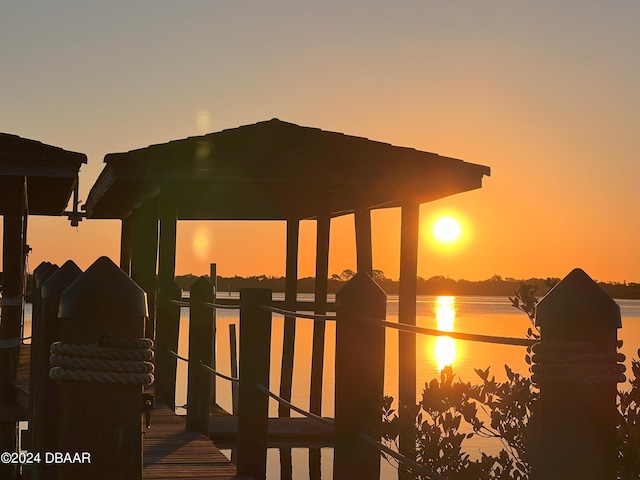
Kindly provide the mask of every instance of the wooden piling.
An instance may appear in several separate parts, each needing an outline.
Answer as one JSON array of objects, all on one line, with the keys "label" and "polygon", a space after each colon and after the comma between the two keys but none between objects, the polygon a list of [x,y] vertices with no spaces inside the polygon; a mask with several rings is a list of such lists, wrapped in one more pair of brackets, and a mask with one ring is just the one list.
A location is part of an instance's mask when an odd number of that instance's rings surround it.
[{"label": "wooden piling", "polygon": [[[230,372],[232,378],[238,378],[237,344],[236,325],[232,323],[229,326],[230,354]],[[231,386],[232,396],[232,414],[236,416],[238,408],[238,385],[236,382],[232,382]]]},{"label": "wooden piling", "polygon": [[182,290],[172,279],[160,283],[157,294],[157,312],[155,354],[155,393],[159,401],[175,410],[176,374],[177,358],[168,351],[170,350],[177,353],[178,349],[181,307],[173,302],[182,300]]},{"label": "wooden piling", "polygon": [[[91,463],[72,463],[58,465],[58,480],[75,480],[80,478],[103,479],[142,479],[142,386],[114,383],[96,383],[62,380],[59,385],[61,410],[60,421],[60,452],[89,452]],[[140,338],[143,334],[145,320],[148,314],[145,292],[107,257],[101,257],[63,291],[60,297],[59,313],[61,328],[61,342],[68,344],[95,345],[105,335],[120,338]]]},{"label": "wooden piling", "polygon": [[[58,316],[60,297],[63,291],[82,274],[81,270],[73,261],[69,260],[55,270],[41,286],[40,314],[32,318],[32,325],[37,324],[32,339],[32,353],[36,347],[39,351],[36,363],[31,362],[30,371],[30,398],[33,402],[33,410],[30,422],[30,429],[32,433],[31,452],[54,452],[60,450],[58,443],[58,422],[60,415],[59,393],[57,383],[49,377],[50,364],[49,359],[50,345],[60,339],[60,320]],[[56,478],[56,463],[41,462],[34,464],[34,479],[47,479]],[[39,337],[37,343],[33,342],[35,338]],[[31,389],[35,384],[37,388]]]},{"label": "wooden piling", "polygon": [[[330,234],[330,217],[327,213],[317,217],[316,240],[316,264],[314,298],[314,314],[325,315],[327,311],[328,269]],[[326,323],[322,320],[314,320],[313,327],[309,412],[322,416],[322,401]],[[309,448],[309,470],[311,479],[319,479],[321,470],[321,452],[319,448]]]},{"label": "wooden piling", "polygon": [[[212,308],[212,320],[213,328],[211,364],[210,365],[214,370],[216,369],[217,357],[216,347],[217,341],[217,328],[216,324],[217,312],[216,308]],[[209,281],[212,286],[213,292],[213,298],[212,303],[216,303],[217,293],[217,267],[216,263],[210,263],[210,270]],[[212,377],[211,388],[210,387],[211,395],[211,406],[214,407],[217,405],[217,377]]]},{"label": "wooden piling", "polygon": [[337,317],[336,324],[335,399],[335,412],[334,429],[335,435],[333,480],[350,480],[356,478],[363,480],[378,480],[380,473],[380,451],[359,437],[361,431],[376,440],[380,440],[381,411],[384,383],[385,334],[384,328],[360,321],[366,317],[384,320],[386,316],[386,295],[367,273],[358,273],[336,294]]},{"label": "wooden piling", "polygon": [[[3,273],[2,283],[3,293],[3,299],[18,298],[24,293],[24,277],[26,245],[26,177],[15,176],[4,180],[3,187],[3,196],[4,202],[7,207],[3,217],[3,257],[2,261]],[[15,391],[12,383],[15,379],[19,355],[19,348],[0,349],[0,410],[4,407],[12,408],[15,404]],[[1,308],[0,333],[0,339],[20,338],[23,334],[21,325],[23,302],[16,302],[15,305],[3,304]],[[17,443],[17,423],[13,422],[0,422],[0,452],[9,451],[16,451]],[[0,478],[13,478],[15,470],[13,465],[0,463]]]},{"label": "wooden piling", "polygon": [[260,304],[267,305],[271,303],[271,289],[248,289],[242,288],[240,292],[240,378],[238,408],[237,452],[237,475],[246,475],[258,480],[264,480],[266,475],[267,438],[268,428],[268,396],[256,388],[257,383],[269,388],[270,351],[271,335],[271,313],[259,308]]},{"label": "wooden piling", "polygon": [[59,267],[48,262],[43,262],[33,271],[33,279],[31,329],[30,367],[29,388],[29,433],[22,437],[23,446],[31,448],[31,442],[33,429],[34,407],[34,399],[39,397],[39,391],[42,386],[42,382],[36,380],[37,376],[32,375],[36,365],[42,365],[42,359],[46,364],[47,369],[46,373],[48,377],[49,352],[47,344],[43,349],[42,343],[43,341],[43,335],[42,330],[45,324],[40,320],[41,314],[41,291],[43,283],[52,275],[57,271]]},{"label": "wooden piling", "polygon": [[616,400],[616,382],[624,381],[623,366],[616,364],[617,340],[617,329],[621,327],[620,307],[582,270],[574,269],[537,304],[536,323],[541,332],[541,342],[534,347],[533,379],[540,387],[539,411],[536,415],[539,428],[539,440],[532,456],[532,480],[557,480],[571,478],[590,480],[616,478],[616,461],[617,457],[616,434],[617,413]]},{"label": "wooden piling", "polygon": [[[415,202],[405,202],[401,208],[401,230],[398,322],[410,325],[416,325],[417,270],[418,256],[419,226],[419,204]],[[403,422],[415,422],[408,408],[416,405],[416,341],[415,334],[399,331],[398,335],[399,369],[399,381],[398,410]],[[415,459],[415,434],[414,429],[403,429],[399,438],[399,452],[406,457],[411,459]],[[415,477],[401,465],[399,468],[401,480]]]},{"label": "wooden piling", "polygon": [[215,380],[209,372],[201,366],[200,362],[212,366],[213,350],[213,310],[209,307],[205,306],[203,302],[213,302],[214,298],[213,287],[207,277],[201,277],[190,287],[189,341],[189,358],[187,396],[187,430],[198,431],[208,436],[209,428],[209,413],[212,405],[211,392],[211,383]]}]

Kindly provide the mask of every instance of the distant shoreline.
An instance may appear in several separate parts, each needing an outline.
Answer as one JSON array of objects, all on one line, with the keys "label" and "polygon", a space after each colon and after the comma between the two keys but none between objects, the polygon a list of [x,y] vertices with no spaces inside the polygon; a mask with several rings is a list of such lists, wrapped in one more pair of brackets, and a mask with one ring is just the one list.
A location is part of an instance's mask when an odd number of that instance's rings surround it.
[{"label": "distant shoreline", "polygon": [[[496,275],[488,280],[478,281],[455,280],[440,276],[424,279],[418,276],[417,289],[417,295],[486,296],[513,296],[515,290],[519,288],[521,280],[509,278],[504,279]],[[238,292],[240,288],[269,288],[276,292],[284,292],[285,281],[284,277],[270,277],[263,275],[247,277],[217,277],[217,285],[221,292]],[[598,282],[599,286],[610,296],[617,299],[640,299],[640,283],[629,283],[625,284]],[[399,281],[382,277],[376,279],[381,288],[388,294],[398,294]],[[313,277],[298,279],[297,293],[314,293],[315,281]],[[536,296],[541,297],[548,291],[545,285],[545,279],[533,278],[522,281],[537,287]],[[328,293],[335,293],[346,283],[346,279],[334,276],[328,280]],[[188,290],[197,277],[193,275],[182,275],[176,277],[176,283],[184,290]]]}]

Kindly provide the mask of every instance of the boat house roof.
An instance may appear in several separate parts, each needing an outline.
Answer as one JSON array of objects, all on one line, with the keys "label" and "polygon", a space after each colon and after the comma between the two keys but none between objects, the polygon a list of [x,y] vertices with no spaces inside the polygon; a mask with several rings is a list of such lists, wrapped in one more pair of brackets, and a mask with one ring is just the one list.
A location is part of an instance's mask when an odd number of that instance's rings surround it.
[{"label": "boat house roof", "polygon": [[[28,215],[61,215],[67,206],[72,193],[77,184],[78,174],[81,164],[88,162],[85,154],[68,151],[36,141],[5,133],[0,133],[0,192],[5,191],[6,182],[14,182],[16,177],[26,177],[26,194],[28,201]],[[0,194],[0,213],[4,215],[9,210],[14,208],[14,199],[10,199],[6,195]]]},{"label": "boat house roof", "polygon": [[106,165],[90,192],[86,205],[87,217],[93,218],[125,219],[140,205],[161,193],[172,196],[177,203],[178,219],[223,220],[274,220],[315,218],[320,212],[336,216],[353,212],[355,208],[381,208],[398,206],[405,200],[423,203],[461,192],[481,188],[483,176],[490,175],[489,167],[413,149],[272,119],[254,124],[152,146],[123,153],[114,153],[104,156]]}]

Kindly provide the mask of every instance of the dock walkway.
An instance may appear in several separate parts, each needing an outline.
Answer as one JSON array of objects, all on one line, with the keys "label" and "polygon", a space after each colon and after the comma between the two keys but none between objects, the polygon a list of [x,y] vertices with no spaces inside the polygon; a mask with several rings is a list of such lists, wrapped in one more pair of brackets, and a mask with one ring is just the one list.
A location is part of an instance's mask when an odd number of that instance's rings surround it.
[{"label": "dock walkway", "polygon": [[145,430],[143,442],[143,479],[214,479],[219,480],[232,479],[236,472],[236,467],[230,460],[225,457],[211,440],[199,432],[190,432],[185,429],[185,418],[177,415],[170,409],[163,405],[157,405],[151,415],[151,428]]},{"label": "dock walkway", "polygon": [[[201,433],[187,431],[185,427],[186,421],[184,416],[179,416],[165,405],[157,404],[151,415],[151,428],[145,430],[143,441],[143,478],[151,480],[198,479],[231,480],[236,473],[236,466],[223,455],[213,442]],[[20,359],[16,384],[22,419],[26,419],[26,411],[28,406],[30,345],[22,345],[20,349]]]}]

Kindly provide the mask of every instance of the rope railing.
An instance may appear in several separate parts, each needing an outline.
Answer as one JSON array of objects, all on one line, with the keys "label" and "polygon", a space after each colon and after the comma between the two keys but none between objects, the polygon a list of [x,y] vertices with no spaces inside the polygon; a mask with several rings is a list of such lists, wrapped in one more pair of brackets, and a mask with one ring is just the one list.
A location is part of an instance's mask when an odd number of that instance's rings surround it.
[{"label": "rope railing", "polygon": [[210,302],[203,302],[204,305],[209,308],[222,309],[235,310],[239,310],[241,305],[237,304],[221,304]]},{"label": "rope railing", "polygon": [[364,318],[363,321],[367,323],[395,329],[402,331],[427,335],[438,336],[447,336],[456,339],[489,343],[520,346],[532,346],[538,342],[537,340],[509,337],[493,336],[478,334],[474,334],[458,332],[452,332],[426,328],[402,323],[389,322],[384,320],[372,318]]},{"label": "rope railing", "polygon": [[447,480],[447,479],[412,460],[405,457],[386,446],[363,432],[359,432],[360,438],[366,442],[377,448],[386,454],[392,457],[414,472],[418,474],[426,476],[430,480]]},{"label": "rope railing", "polygon": [[188,363],[189,361],[189,359],[181,356],[177,354],[177,353],[170,349],[168,349],[166,350],[176,358],[180,360],[184,361]]},{"label": "rope railing", "polygon": [[268,305],[259,305],[260,309],[268,311],[290,317],[309,319],[315,320],[326,321],[333,321],[337,319],[335,315],[309,314],[288,310],[282,309]]},{"label": "rope railing", "polygon": [[230,382],[239,384],[240,380],[237,378],[228,376],[219,372],[218,372],[208,365],[207,365],[201,361],[199,362],[200,366],[211,373]]},{"label": "rope railing", "polygon": [[256,382],[256,387],[263,392],[280,403],[285,405],[292,410],[308,418],[312,419],[329,426],[333,427],[333,420],[331,419],[321,417],[310,412],[304,410],[292,404],[286,400],[275,394],[262,385]]},{"label": "rope railing", "polygon": [[[199,360],[199,365],[211,373],[224,379],[234,383],[238,383],[241,381],[237,378],[228,376],[219,372],[215,370],[211,367]],[[178,359],[188,363],[191,361],[187,358],[183,357],[179,355],[175,352],[173,350],[167,349],[168,352]]]},{"label": "rope railing", "polygon": [[26,340],[31,339],[31,335],[27,337],[16,338],[6,339],[0,339],[0,349],[4,349],[13,348],[19,347],[25,339]]},{"label": "rope railing", "polygon": [[175,305],[177,305],[183,307],[189,307],[190,305],[191,304],[187,301],[184,301],[172,299],[169,301]]},{"label": "rope railing", "polygon": [[33,292],[29,291],[21,295],[6,298],[4,297],[0,298],[0,306],[20,306],[22,303],[23,299],[32,293]]}]

